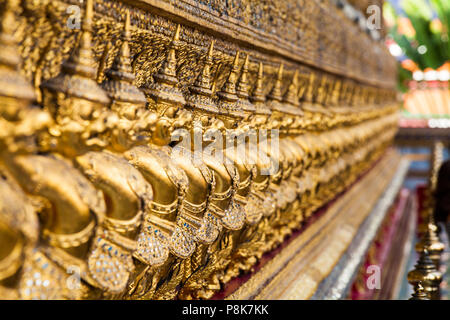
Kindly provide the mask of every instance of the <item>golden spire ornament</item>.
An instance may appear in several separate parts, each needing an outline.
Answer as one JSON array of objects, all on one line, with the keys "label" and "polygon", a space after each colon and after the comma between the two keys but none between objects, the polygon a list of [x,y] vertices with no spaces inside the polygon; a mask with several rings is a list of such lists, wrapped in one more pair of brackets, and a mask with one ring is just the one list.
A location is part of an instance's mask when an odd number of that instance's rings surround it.
[{"label": "golden spire ornament", "polygon": [[249,56],[250,55],[246,54],[244,60],[244,65],[243,63],[241,74],[238,81],[236,92],[239,98],[248,99],[249,97],[249,87],[248,80],[249,60]]},{"label": "golden spire ornament", "polygon": [[246,54],[240,77],[237,86],[236,93],[239,98],[238,102],[238,108],[241,109],[245,112],[254,113],[256,109],[254,105],[250,102],[249,97],[250,97],[249,93],[250,87],[248,81],[249,60],[249,56],[250,55]]},{"label": "golden spire ornament", "polygon": [[308,83],[305,96],[304,97],[305,102],[312,104],[314,99],[316,88],[316,77],[314,72],[311,72],[309,75],[308,79]]},{"label": "golden spire ornament", "polygon": [[292,80],[283,98],[283,102],[284,102],[291,105],[295,107],[299,107],[300,103],[298,97],[299,84],[298,73],[299,75],[298,70],[295,70]]},{"label": "golden spire ornament", "polygon": [[234,58],[230,73],[225,83],[222,88],[222,90],[217,93],[220,98],[227,101],[233,102],[237,101],[238,97],[236,94],[236,90],[237,74],[239,70],[238,64],[239,62],[239,51],[237,51]]},{"label": "golden spire ornament", "polygon": [[271,91],[268,96],[269,101],[274,101],[281,102],[282,98],[282,94],[281,89],[282,91],[282,85],[283,75],[284,65],[280,64],[279,68],[278,68],[276,80],[274,85]]},{"label": "golden spire ornament", "polygon": [[4,5],[2,16],[0,19],[0,129],[0,156],[6,152],[15,153],[27,153],[36,151],[38,147],[37,140],[37,135],[41,132],[46,132],[48,127],[52,122],[49,113],[33,106],[36,99],[35,91],[31,85],[24,76],[20,73],[20,69],[22,60],[19,51],[19,46],[14,31],[17,26],[17,20],[15,12],[18,10],[18,1],[14,0],[7,0]]},{"label": "golden spire ornament", "polygon": [[318,93],[316,97],[315,102],[320,106],[321,106],[325,105],[327,97],[327,93],[328,81],[326,76],[324,74],[321,79],[320,83],[317,90],[318,90]]},{"label": "golden spire ornament", "polygon": [[145,91],[150,97],[154,99],[156,103],[163,102],[173,104],[180,106],[184,105],[186,102],[184,97],[179,87],[179,82],[177,76],[177,65],[176,52],[180,45],[180,36],[181,26],[178,24],[173,37],[169,45],[169,51],[162,65],[162,66],[154,76],[154,81]]},{"label": "golden spire ornament", "polygon": [[218,103],[220,111],[225,114],[239,115],[242,116],[242,111],[238,110],[236,102],[239,100],[236,90],[236,84],[238,79],[239,65],[239,57],[240,53],[237,51],[234,58],[230,73],[228,77],[221,90],[217,94],[219,98],[219,103]]},{"label": "golden spire ornament", "polygon": [[[72,53],[69,59],[63,63],[61,72],[58,76],[47,81],[41,84],[41,88],[44,93],[44,106],[48,107],[52,113],[70,116],[78,116],[85,119],[90,117],[96,108],[109,105],[110,100],[105,91],[96,83],[96,62],[93,57],[92,48],[92,33],[93,29],[92,25],[93,13],[93,0],[86,0],[85,13],[81,27],[81,35],[78,44]],[[77,102],[71,103],[62,103],[50,101],[48,98],[58,93],[63,93],[68,98],[79,99],[92,102],[92,106],[84,105],[80,107]]]},{"label": "golden spire ornament", "polygon": [[131,64],[129,41],[131,41],[131,35],[130,30],[131,26],[130,19],[130,14],[127,10],[122,37],[122,43],[118,54],[115,59],[111,68],[106,71],[106,79],[103,84],[103,87],[107,92],[109,96],[113,101],[113,110],[116,102],[123,103],[130,103],[136,106],[142,106],[146,104],[146,99],[144,93],[139,90],[134,84],[135,78]]},{"label": "golden spire ornament", "polygon": [[283,98],[282,102],[283,108],[283,112],[293,115],[302,117],[303,113],[300,107],[300,102],[298,94],[299,92],[299,73],[297,69],[295,71],[290,84]]},{"label": "golden spire ornament", "polygon": [[198,109],[214,113],[218,113],[218,109],[212,98],[213,93],[211,89],[212,85],[211,76],[211,69],[213,62],[214,39],[212,40],[209,47],[206,58],[205,63],[200,74],[196,79],[193,85],[189,87],[190,94],[187,100],[187,106],[193,109]]},{"label": "golden spire ornament", "polygon": [[330,102],[330,104],[334,106],[338,106],[339,104],[339,100],[340,94],[342,87],[342,81],[338,79],[337,81],[336,79],[332,92]]},{"label": "golden spire ornament", "polygon": [[434,229],[432,224],[428,224],[428,228],[426,228],[426,232],[422,236],[419,242],[416,244],[415,249],[419,254],[425,250],[429,253],[430,258],[438,269],[440,265],[441,255],[445,248],[444,244],[440,241],[435,229]]},{"label": "golden spire ornament", "polygon": [[278,105],[280,109],[279,110],[284,114],[289,116],[284,118],[284,126],[288,131],[292,133],[294,132],[299,133],[304,125],[303,111],[300,107],[299,88],[299,73],[296,69],[286,92],[283,97],[282,102],[274,105],[274,107]]},{"label": "golden spire ornament", "polygon": [[354,85],[353,90],[351,96],[351,100],[350,104],[351,106],[360,107],[360,101],[361,87],[357,85]]},{"label": "golden spire ornament", "polygon": [[338,105],[341,106],[345,105],[346,99],[349,89],[350,91],[350,86],[348,82],[349,81],[346,81],[342,80],[342,85],[341,89],[338,93]]},{"label": "golden spire ornament", "polygon": [[18,120],[19,113],[18,110],[25,108],[36,98],[32,87],[28,81],[20,74],[19,70],[21,63],[21,58],[19,53],[18,42],[14,35],[15,29],[17,25],[17,21],[14,13],[17,9],[17,0],[6,1],[2,17],[0,21],[0,26],[1,30],[0,37],[0,98],[2,103],[0,105],[0,115],[8,120]]},{"label": "golden spire ornament", "polygon": [[275,83],[267,97],[267,105],[273,113],[278,112],[277,117],[279,121],[272,122],[277,126],[281,125],[283,122],[280,117],[282,117],[284,112],[284,105],[285,104],[281,103],[283,97],[281,91],[282,87],[282,83],[283,73],[284,67],[281,63],[278,69],[276,78]]},{"label": "golden spire ornament", "polygon": [[257,114],[262,114],[269,115],[271,114],[271,110],[267,107],[266,102],[266,97],[264,91],[264,76],[263,72],[264,68],[262,61],[259,64],[257,77],[256,84],[251,97],[250,96],[250,101],[255,105],[256,113]]},{"label": "golden spire ornament", "polygon": [[442,274],[437,270],[435,265],[429,257],[428,249],[423,249],[425,250],[421,252],[419,260],[415,266],[414,270],[410,271],[407,276],[409,283],[414,286],[421,282],[426,291],[429,295],[432,300],[439,300],[440,296],[440,284],[442,280]]}]

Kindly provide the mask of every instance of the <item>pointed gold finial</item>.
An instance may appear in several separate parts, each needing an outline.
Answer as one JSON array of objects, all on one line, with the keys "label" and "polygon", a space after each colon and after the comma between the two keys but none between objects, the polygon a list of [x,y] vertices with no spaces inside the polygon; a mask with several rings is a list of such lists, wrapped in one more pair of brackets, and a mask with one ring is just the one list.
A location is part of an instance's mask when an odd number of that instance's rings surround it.
[{"label": "pointed gold finial", "polygon": [[238,68],[240,53],[240,51],[238,50],[235,55],[232,67],[234,71],[235,70]]},{"label": "pointed gold finial", "polygon": [[237,89],[237,93],[238,97],[244,99],[248,99],[249,97],[248,73],[249,65],[249,56],[250,55],[246,54],[243,65],[241,75],[239,79]]},{"label": "pointed gold finial", "polygon": [[408,282],[415,287],[421,281],[426,291],[429,295],[430,299],[435,300],[439,299],[440,292],[439,288],[442,280],[442,273],[436,269],[435,265],[430,258],[428,250],[424,249],[420,254],[419,259],[412,271],[408,272],[407,277]]},{"label": "pointed gold finial", "polygon": [[360,96],[361,91],[359,90],[361,89],[360,86],[355,84],[353,88],[352,94],[351,97],[351,105],[354,106],[359,106]]},{"label": "pointed gold finial", "polygon": [[128,82],[134,81],[134,75],[132,72],[129,43],[131,39],[131,35],[130,30],[131,26],[130,19],[130,15],[128,11],[127,11],[125,19],[124,26],[121,37],[122,43],[117,56],[116,57],[110,70],[105,73],[111,78],[117,80],[124,80]]},{"label": "pointed gold finial", "polygon": [[184,105],[186,102],[184,97],[178,85],[179,83],[177,76],[177,65],[176,52],[180,45],[180,36],[181,26],[178,24],[172,39],[169,45],[168,53],[162,65],[162,66],[154,76],[154,81],[145,92],[151,96],[156,101],[163,101],[179,105]]},{"label": "pointed gold finial", "polygon": [[130,31],[131,27],[131,21],[130,12],[128,11],[126,11],[126,14],[124,28],[124,36],[127,40],[130,39],[131,35]]},{"label": "pointed gold finial", "polygon": [[240,53],[241,52],[237,51],[234,58],[230,73],[224,85],[223,86],[221,91],[217,93],[219,97],[220,100],[225,100],[226,102],[233,103],[237,101],[238,97],[236,93],[237,74],[239,70],[239,57]]},{"label": "pointed gold finial", "polygon": [[258,72],[257,77],[256,84],[251,97],[250,96],[250,101],[255,105],[256,113],[259,114],[270,115],[272,111],[268,107],[266,103],[266,97],[264,91],[264,66],[262,62],[260,62],[258,68]]},{"label": "pointed gold finial", "polygon": [[[63,68],[67,73],[74,74],[79,74],[89,78],[94,78],[96,73],[92,65],[95,65],[91,48],[92,36],[93,3],[93,0],[86,0],[85,12],[81,27],[81,36],[79,44],[75,49],[67,62],[63,64]],[[78,67],[83,66],[80,68]]]},{"label": "pointed gold finial", "polygon": [[324,105],[326,104],[327,94],[327,88],[328,80],[327,76],[323,75],[320,80],[320,83],[318,89],[317,88],[318,92],[315,103],[316,102],[320,105]]},{"label": "pointed gold finial", "polygon": [[344,98],[346,106],[350,106],[352,105],[354,90],[355,92],[355,87],[353,83],[350,82],[346,91],[346,94]]},{"label": "pointed gold finial", "polygon": [[439,237],[436,231],[437,228],[434,223],[433,213],[431,213],[429,217],[424,219],[428,220],[428,222],[426,225],[426,231],[421,237],[420,241],[416,243],[415,248],[416,252],[420,254],[422,252],[426,250],[429,252],[429,256],[438,269],[439,268],[442,254],[445,249],[445,245],[439,240]]},{"label": "pointed gold finial", "polygon": [[299,78],[298,80],[299,73],[296,69],[292,79],[292,80],[285,95],[283,99],[283,102],[298,107],[300,104],[298,95],[299,87]]},{"label": "pointed gold finial", "polygon": [[306,92],[305,97],[305,101],[309,103],[312,103],[314,99],[315,91],[316,80],[316,76],[314,72],[311,72],[309,75],[308,83]]},{"label": "pointed gold finial", "polygon": [[336,81],[332,81],[334,80],[329,76],[326,76],[325,78],[324,93],[323,105],[324,105],[328,106],[333,104],[332,100],[333,100],[334,93]]},{"label": "pointed gold finial", "polygon": [[92,31],[92,21],[94,14],[94,10],[93,6],[94,4],[93,0],[87,0],[86,3],[85,12],[85,16],[83,20],[83,24],[82,29],[85,31]]},{"label": "pointed gold finial", "polygon": [[36,98],[31,84],[20,74],[19,70],[21,62],[21,57],[19,53],[18,42],[14,34],[17,23],[15,12],[17,8],[17,1],[13,0],[6,1],[2,16],[0,22],[0,101],[2,97],[15,98],[14,103],[8,102],[0,103],[0,115],[9,120],[17,120],[19,115],[19,110],[28,106]]},{"label": "pointed gold finial", "polygon": [[174,85],[178,84],[178,81],[176,71],[177,64],[176,55],[176,50],[178,49],[179,43],[180,34],[181,26],[178,24],[172,40],[169,45],[169,50],[165,60],[162,66],[154,77],[156,82],[169,84],[170,85]]},{"label": "pointed gold finial", "polygon": [[129,11],[127,11],[125,17],[124,28],[122,34],[122,43],[119,51],[110,69],[106,71],[106,79],[102,84],[103,88],[107,91],[110,98],[116,102],[127,102],[138,105],[146,105],[146,100],[145,95],[134,85],[135,77],[131,64],[129,41],[131,41],[131,20]]},{"label": "pointed gold finial", "polygon": [[283,64],[280,64],[277,74],[277,77],[274,86],[269,94],[268,98],[271,100],[280,102],[282,99],[282,91],[281,93],[282,86],[282,82],[284,66]]},{"label": "pointed gold finial", "polygon": [[225,83],[222,88],[222,90],[217,93],[219,100],[218,104],[220,109],[225,113],[233,116],[240,117],[244,116],[242,105],[238,102],[239,98],[237,94],[236,87],[238,79],[239,65],[239,58],[241,52],[237,51],[234,58],[230,73]]},{"label": "pointed gold finial", "polygon": [[340,99],[340,94],[343,88],[342,87],[342,82],[339,78],[335,83],[332,94],[331,103],[331,104],[336,106],[339,105]]},{"label": "pointed gold finial", "polygon": [[208,51],[208,58],[212,58],[213,54],[214,47],[215,41],[216,40],[212,40],[209,46]]},{"label": "pointed gold finial", "polygon": [[2,67],[6,67],[10,69],[14,69],[18,70],[21,60],[20,56],[18,53],[18,42],[14,35],[14,33],[18,23],[14,12],[17,8],[17,4],[16,1],[8,0],[5,4],[4,10],[0,22],[1,29],[0,40],[0,64]]},{"label": "pointed gold finial", "polygon": [[257,103],[262,103],[266,101],[266,99],[264,93],[264,84],[263,82],[264,78],[263,71],[264,67],[262,62],[259,63],[257,79],[254,91],[253,92],[251,99],[252,102]]},{"label": "pointed gold finial", "polygon": [[305,97],[308,89],[309,78],[306,74],[300,73],[299,76],[300,80],[299,81],[298,94],[299,100],[300,102],[305,101]]},{"label": "pointed gold finial", "polygon": [[246,112],[252,113],[253,114],[256,110],[255,106],[250,102],[249,97],[249,90],[250,90],[248,81],[249,61],[249,56],[247,53],[245,56],[244,62],[241,73],[238,83],[236,91],[239,98],[238,102],[239,108]]},{"label": "pointed gold finial", "polygon": [[180,36],[181,26],[180,24],[177,24],[176,30],[173,38],[173,41],[178,41],[180,40]]},{"label": "pointed gold finial", "polygon": [[211,78],[211,67],[213,63],[213,55],[214,45],[215,41],[213,39],[210,43],[204,65],[201,72],[196,79],[193,85],[188,88],[191,93],[188,97],[187,102],[187,106],[194,109],[200,109],[215,113],[217,113],[218,109],[216,105],[212,99],[213,92],[211,88],[212,87]]},{"label": "pointed gold finial", "polygon": [[[215,40],[212,40],[209,46],[208,51],[206,58],[204,67],[203,67],[201,72],[197,78],[192,88],[192,90],[196,92],[197,90],[202,89],[202,91],[209,90],[211,90],[211,71],[210,69],[212,65],[213,61],[213,53]],[[211,93],[207,92],[212,95],[212,90]]]},{"label": "pointed gold finial", "polygon": [[341,85],[341,89],[338,95],[338,104],[342,104],[343,102],[345,105],[345,98],[346,98],[349,87],[348,82],[346,81],[342,81]]},{"label": "pointed gold finial", "polygon": [[[78,45],[76,46],[68,60],[63,63],[60,74],[56,77],[49,80],[41,84],[42,92],[60,92],[70,96],[91,101],[93,103],[97,103],[101,105],[109,105],[110,101],[106,92],[97,84],[96,80],[97,70],[93,67],[97,64],[93,56],[91,40],[92,40],[92,26],[94,0],[87,0],[81,28],[81,36]],[[76,112],[68,111],[69,114],[75,115]],[[72,108],[76,108],[76,106],[66,106]],[[67,112],[65,111],[61,110],[60,112]]]}]

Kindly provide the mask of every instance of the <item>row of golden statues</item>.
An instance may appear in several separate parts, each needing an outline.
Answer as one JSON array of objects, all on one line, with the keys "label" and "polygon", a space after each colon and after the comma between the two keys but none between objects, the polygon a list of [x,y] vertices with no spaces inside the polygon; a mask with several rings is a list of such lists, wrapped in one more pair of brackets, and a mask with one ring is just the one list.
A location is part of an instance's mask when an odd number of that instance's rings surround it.
[{"label": "row of golden statues", "polygon": [[[93,0],[87,0],[78,41],[69,59],[64,62],[59,75],[41,83],[39,105],[36,101],[36,92],[20,72],[21,61],[15,34],[18,0],[7,0],[2,12],[0,42],[0,299],[209,299],[231,279],[251,269],[263,254],[275,248],[295,230],[300,228],[315,211],[342,192],[376,161],[390,144],[396,132],[396,112],[395,93],[391,90],[366,86],[315,71],[308,75],[295,72],[286,86],[282,63],[273,83],[267,83],[263,64],[259,63],[256,85],[251,89],[248,79],[250,57],[237,52],[224,85],[218,88],[211,74],[214,52],[214,41],[210,45],[202,69],[186,92],[181,91],[177,75],[177,50],[180,45],[180,24],[176,29],[164,60],[151,85],[141,88],[135,86],[129,45],[131,25],[129,15],[125,19],[120,48],[112,66],[105,74],[105,81],[98,83],[92,47]],[[224,139],[216,151],[224,152],[227,161],[221,161],[205,151],[214,142],[202,141],[200,153],[184,141],[177,143],[171,139],[178,129],[185,129],[194,137],[196,131],[205,134],[212,129]],[[224,145],[233,145],[235,137],[257,132],[257,145],[268,162],[257,153],[228,152]],[[276,138],[263,132],[277,132]],[[266,86],[273,86],[267,96]],[[278,150],[270,147],[278,143]]]}]

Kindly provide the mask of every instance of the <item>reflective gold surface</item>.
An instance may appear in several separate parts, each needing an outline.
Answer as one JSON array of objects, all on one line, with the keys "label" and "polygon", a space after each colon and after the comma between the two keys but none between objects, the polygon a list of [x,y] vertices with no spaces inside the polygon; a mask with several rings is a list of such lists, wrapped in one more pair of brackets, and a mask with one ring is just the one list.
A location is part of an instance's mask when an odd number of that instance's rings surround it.
[{"label": "reflective gold surface", "polygon": [[[341,16],[340,34],[368,45],[365,49],[345,51],[329,34],[323,39],[315,21],[308,21],[307,11],[314,17],[324,10],[341,14],[335,6],[318,1],[302,1],[305,11],[299,20],[290,15],[284,22],[304,36],[304,46],[312,50],[296,49],[302,44],[280,24],[272,36],[252,19],[249,11],[227,13],[231,19],[220,32],[209,17],[218,8],[212,7],[202,15],[191,8],[205,8],[203,1],[180,1],[181,8],[176,15],[173,6],[164,1],[117,2],[106,0],[87,0],[83,6],[74,1],[9,0],[1,2],[0,69],[0,298],[12,299],[208,299],[220,290],[224,284],[241,273],[250,271],[263,254],[277,247],[289,235],[304,224],[316,210],[340,194],[381,156],[395,135],[397,119],[392,60],[381,46]],[[69,28],[68,5],[79,5],[81,17],[79,28]],[[283,4],[270,0],[270,8],[262,13],[279,19]],[[254,145],[236,142],[242,136],[255,141]],[[251,10],[253,1],[236,1]],[[214,149],[224,155],[221,160],[209,153]],[[319,58],[317,43],[327,48]],[[235,143],[247,152],[233,152]],[[334,19],[330,12],[323,19]],[[181,141],[173,139],[182,132]],[[248,33],[254,27],[259,33]],[[229,30],[242,30],[238,35]]]}]

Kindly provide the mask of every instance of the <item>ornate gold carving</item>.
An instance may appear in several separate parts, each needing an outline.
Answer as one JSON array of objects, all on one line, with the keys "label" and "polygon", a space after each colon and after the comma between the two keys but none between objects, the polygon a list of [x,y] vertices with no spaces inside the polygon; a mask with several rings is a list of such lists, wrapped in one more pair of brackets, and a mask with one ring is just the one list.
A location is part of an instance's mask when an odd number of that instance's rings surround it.
[{"label": "ornate gold carving", "polygon": [[[0,249],[0,298],[82,299],[91,298],[128,299],[210,298],[232,278],[250,270],[264,254],[274,248],[309,219],[313,212],[331,200],[379,158],[394,136],[396,120],[391,61],[377,65],[386,52],[368,50],[368,62],[360,53],[341,55],[342,44],[319,29],[314,21],[323,11],[329,24],[335,20],[329,7],[316,1],[296,3],[292,10],[279,1],[269,1],[265,8],[251,0],[231,1],[222,18],[216,15],[217,3],[205,8],[206,1],[152,2],[141,0],[140,6],[106,0],[87,0],[83,12],[80,31],[68,28],[66,8],[74,1],[21,1],[9,0],[1,7],[0,65],[0,238],[5,245]],[[223,140],[217,151],[224,153],[223,163],[203,150],[199,154],[193,138],[214,129]],[[259,152],[235,153],[227,148],[238,136],[247,136],[255,141]],[[369,45],[379,46],[344,21],[341,34]],[[68,270],[73,267],[80,271],[81,283],[76,290],[67,290]],[[185,129],[192,141],[187,146],[171,140],[175,129]],[[160,16],[151,9],[165,3],[167,14]],[[204,8],[205,15],[200,18],[194,8]],[[278,167],[274,172],[264,173],[272,164]],[[278,130],[279,136],[274,138],[267,130]],[[203,140],[201,147],[212,146],[212,142]],[[278,143],[279,150],[270,149],[272,144]],[[171,21],[192,21],[181,25]],[[24,24],[18,31],[18,18]],[[313,59],[319,51],[321,59]],[[178,14],[185,19],[173,19]]]}]

